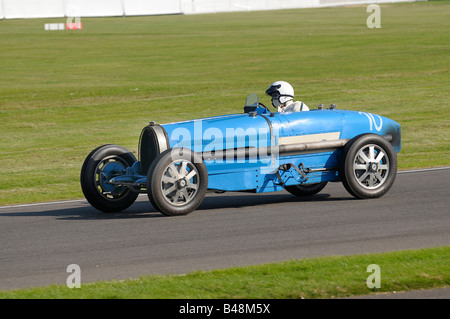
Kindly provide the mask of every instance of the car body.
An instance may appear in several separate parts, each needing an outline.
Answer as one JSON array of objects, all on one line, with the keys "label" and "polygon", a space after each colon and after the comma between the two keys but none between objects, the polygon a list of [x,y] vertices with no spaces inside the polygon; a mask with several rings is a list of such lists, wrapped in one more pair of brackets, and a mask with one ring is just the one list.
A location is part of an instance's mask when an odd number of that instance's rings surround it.
[{"label": "car body", "polygon": [[251,94],[246,101],[244,113],[219,116],[165,124],[150,123],[142,131],[139,142],[139,159],[126,149],[117,145],[104,145],[92,151],[85,160],[81,173],[81,184],[85,198],[100,211],[115,212],[123,210],[130,206],[141,192],[147,193],[150,201],[164,215],[185,215],[196,209],[203,199],[207,191],[241,191],[258,193],[280,191],[284,189],[297,196],[310,196],[322,190],[328,182],[342,182],[349,193],[358,198],[375,198],[384,195],[393,185],[397,169],[397,154],[401,148],[401,132],[399,123],[385,117],[371,113],[336,109],[332,104],[328,109],[322,106],[315,110],[288,113],[272,112],[260,102],[256,94]]}]

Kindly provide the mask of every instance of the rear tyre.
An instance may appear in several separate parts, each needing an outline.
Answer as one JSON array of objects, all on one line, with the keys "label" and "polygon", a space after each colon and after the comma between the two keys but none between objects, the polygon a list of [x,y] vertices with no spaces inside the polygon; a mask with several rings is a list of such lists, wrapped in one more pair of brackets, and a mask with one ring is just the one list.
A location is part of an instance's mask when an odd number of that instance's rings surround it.
[{"label": "rear tyre", "polygon": [[290,193],[296,196],[301,197],[311,196],[316,194],[320,192],[326,186],[328,182],[320,182],[318,183],[312,184],[300,185],[286,186],[285,189]]},{"label": "rear tyre", "polygon": [[81,170],[80,179],[81,187],[84,195],[88,202],[95,208],[104,212],[119,212],[127,208],[134,203],[139,193],[131,191],[128,187],[113,185],[108,183],[109,180],[116,176],[122,175],[127,167],[131,167],[136,160],[135,156],[127,149],[117,145],[110,144],[101,146],[93,150],[87,157],[84,162]]},{"label": "rear tyre", "polygon": [[190,213],[196,209],[202,202],[206,193],[208,184],[208,175],[206,167],[201,157],[191,150],[182,148],[176,148],[167,150],[159,155],[153,162],[149,169],[147,177],[147,191],[149,199],[153,206],[163,214],[168,216],[185,215]]},{"label": "rear tyre", "polygon": [[345,146],[339,172],[342,178],[343,185],[350,194],[357,198],[365,199],[370,198],[378,198],[384,195],[392,186],[395,180],[397,172],[397,155],[391,144],[384,137],[374,134],[364,134],[353,139]]}]

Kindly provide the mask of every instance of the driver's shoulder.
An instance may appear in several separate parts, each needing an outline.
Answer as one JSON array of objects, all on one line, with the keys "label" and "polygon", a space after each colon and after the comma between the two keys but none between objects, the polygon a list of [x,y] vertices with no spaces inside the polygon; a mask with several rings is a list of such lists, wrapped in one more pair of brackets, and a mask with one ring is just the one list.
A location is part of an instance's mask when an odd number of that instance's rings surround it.
[{"label": "driver's shoulder", "polygon": [[301,101],[296,101],[291,104],[291,107],[297,111],[309,111],[309,107],[304,103]]}]

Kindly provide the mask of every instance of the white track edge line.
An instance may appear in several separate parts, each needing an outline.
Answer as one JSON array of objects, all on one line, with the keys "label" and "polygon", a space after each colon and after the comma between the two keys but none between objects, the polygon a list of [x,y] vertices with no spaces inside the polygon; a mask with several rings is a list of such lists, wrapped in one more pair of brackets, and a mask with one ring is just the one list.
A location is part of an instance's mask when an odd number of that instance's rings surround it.
[{"label": "white track edge line", "polygon": [[400,171],[397,172],[397,174],[411,173],[422,172],[432,171],[443,170],[450,169],[450,165],[449,167],[438,167],[432,168],[416,169]]}]

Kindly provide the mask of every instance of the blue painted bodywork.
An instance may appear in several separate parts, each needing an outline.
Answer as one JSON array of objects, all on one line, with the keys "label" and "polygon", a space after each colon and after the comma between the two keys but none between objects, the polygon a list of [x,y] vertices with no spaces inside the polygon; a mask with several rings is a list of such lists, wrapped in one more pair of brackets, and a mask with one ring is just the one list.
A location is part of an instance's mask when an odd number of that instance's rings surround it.
[{"label": "blue painted bodywork", "polygon": [[[233,114],[161,125],[167,133],[170,148],[179,147],[188,148],[198,153],[205,153],[222,150],[245,149],[257,149],[263,147],[270,147],[284,145],[283,141],[287,138],[302,140],[333,136],[341,140],[350,139],[365,133],[373,133],[383,136],[390,136],[392,144],[396,152],[400,152],[400,125],[394,121],[382,116],[362,112],[331,109],[313,110],[304,112],[286,113],[272,113],[261,107],[257,107],[255,111],[249,114]],[[298,152],[283,154],[271,154],[254,157],[228,158],[224,159],[219,158],[205,159],[209,180],[208,189],[228,191],[239,191],[252,190],[258,192],[280,191],[285,186],[306,183],[316,183],[324,181],[340,181],[337,169],[342,148],[332,148],[318,151]],[[284,164],[293,164],[304,173],[300,174],[294,167],[280,171],[279,167]]]},{"label": "blue painted bodywork", "polygon": [[[180,122],[156,125],[164,130],[166,149],[179,148],[187,148],[202,155],[208,172],[208,189],[223,191],[241,191],[268,192],[282,190],[285,186],[341,180],[338,172],[338,168],[343,148],[346,142],[362,134],[373,133],[388,138],[396,152],[400,152],[401,146],[400,124],[390,119],[370,113],[335,109],[320,109],[301,112],[285,113],[271,112],[265,108],[256,105],[249,113],[225,115]],[[139,161],[125,171],[124,175],[114,177],[111,181],[115,183],[121,183],[137,190],[145,187],[147,180],[146,172],[141,172]],[[314,149],[278,152],[272,150],[293,145],[311,144],[320,146]],[[266,150],[266,152],[250,153],[254,156],[239,156],[234,153],[240,151],[254,152],[258,150]],[[321,144],[328,146],[327,141],[341,143],[342,146],[320,147]]]}]

